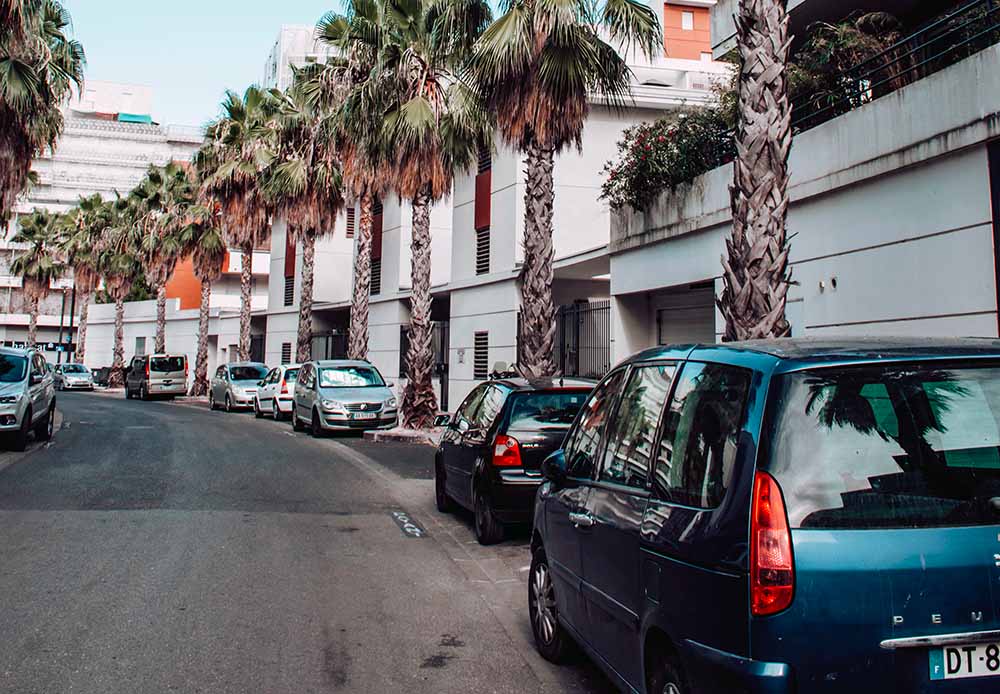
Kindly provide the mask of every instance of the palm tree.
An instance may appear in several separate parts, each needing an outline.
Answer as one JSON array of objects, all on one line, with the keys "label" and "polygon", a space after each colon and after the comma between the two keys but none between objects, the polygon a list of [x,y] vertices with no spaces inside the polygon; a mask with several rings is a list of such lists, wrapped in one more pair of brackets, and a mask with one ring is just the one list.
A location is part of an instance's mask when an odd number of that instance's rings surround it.
[{"label": "palm tree", "polygon": [[211,292],[212,284],[220,278],[227,251],[225,240],[217,223],[217,218],[206,208],[194,204],[186,212],[186,225],[181,237],[184,253],[192,255],[195,275],[201,282],[201,291],[199,315],[198,344],[194,377],[190,395],[197,396],[207,395],[209,386],[208,373],[208,340]]},{"label": "palm tree", "polygon": [[27,248],[17,255],[12,261],[11,268],[12,273],[22,278],[24,292],[28,303],[29,323],[27,341],[29,346],[34,346],[37,341],[37,323],[40,300],[49,293],[52,281],[61,275],[63,268],[56,257],[59,216],[37,207],[31,214],[24,216],[19,220],[20,228],[12,239],[14,243],[29,244]]},{"label": "palm tree", "polygon": [[82,87],[85,58],[82,46],[67,36],[72,22],[69,14],[57,0],[0,0],[0,139],[0,221],[7,221],[15,200],[28,183],[32,159],[46,147],[53,147],[63,128],[63,118],[60,107],[74,86]]},{"label": "palm tree", "polygon": [[552,294],[554,249],[552,239],[554,195],[553,167],[555,155],[569,145],[581,146],[581,133],[589,111],[589,98],[596,96],[613,106],[622,106],[630,94],[630,70],[616,48],[600,38],[603,32],[626,52],[636,47],[650,57],[663,50],[659,22],[647,4],[636,0],[608,0],[599,4],[583,0],[559,0],[550,3],[533,0],[509,0],[503,4],[505,12],[490,25],[476,43],[471,73],[495,117],[501,135],[525,156],[525,186],[524,263],[520,274],[522,299],[523,340],[521,366],[526,375],[536,377],[554,375],[555,309]]},{"label": "palm tree", "polygon": [[[378,89],[379,82],[370,78],[378,68],[378,52],[371,49],[371,45],[380,45],[384,10],[383,4],[361,0],[346,0],[346,14],[327,13],[317,25],[317,39],[339,49],[342,58],[329,66],[314,83],[335,96],[331,99],[336,105],[326,125],[334,139],[341,167],[343,185],[346,193],[358,202],[359,214],[348,348],[348,358],[365,360],[368,355],[368,326],[374,201],[381,198],[388,188],[390,173],[381,137],[383,131],[384,95]],[[367,41],[354,40],[366,34],[376,37]]]},{"label": "palm tree", "polygon": [[741,67],[739,83],[739,123],[737,129],[737,155],[732,193],[733,226],[723,261],[724,290],[718,304],[726,320],[724,341],[790,336],[791,330],[785,312],[790,276],[788,265],[789,248],[786,235],[788,196],[788,158],[792,141],[791,118],[786,69],[789,54],[788,19],[784,0],[741,0],[737,25]]},{"label": "palm tree", "polygon": [[165,353],[166,313],[166,283],[173,274],[182,254],[180,233],[186,220],[186,208],[195,202],[197,190],[188,175],[187,166],[172,161],[164,167],[151,167],[143,180],[133,191],[141,213],[140,224],[135,228],[142,236],[136,240],[136,245],[141,249],[148,283],[156,293],[157,311],[155,344],[154,349],[156,353]]},{"label": "palm tree", "polygon": [[295,361],[304,362],[312,358],[312,313],[316,239],[332,231],[337,215],[344,205],[341,176],[333,141],[327,134],[324,125],[327,104],[319,96],[323,90],[307,89],[307,83],[316,70],[297,71],[294,83],[284,96],[278,116],[278,154],[268,180],[268,189],[278,210],[284,213],[287,223],[287,233],[302,243],[303,253],[301,290]]},{"label": "palm tree", "polygon": [[250,357],[251,336],[250,331],[251,311],[252,261],[254,248],[267,239],[273,205],[264,190],[265,173],[273,161],[277,127],[274,116],[280,103],[280,93],[251,86],[242,97],[230,90],[222,104],[223,116],[209,126],[206,136],[207,142],[197,154],[197,166],[202,173],[202,196],[218,204],[222,214],[223,230],[229,244],[240,249],[242,256],[239,358],[247,361]]},{"label": "palm tree", "polygon": [[124,303],[135,282],[143,276],[144,270],[141,258],[141,250],[135,243],[137,235],[134,229],[139,225],[141,213],[134,198],[120,197],[108,204],[109,222],[102,235],[98,248],[98,264],[108,292],[115,304],[115,320],[113,362],[109,379],[109,387],[121,387],[124,383]]},{"label": "palm tree", "polygon": [[61,249],[73,274],[74,285],[81,305],[75,358],[82,363],[86,357],[86,341],[90,300],[93,293],[97,288],[101,280],[98,249],[101,236],[110,222],[110,206],[104,202],[99,193],[88,197],[82,197],[76,207],[66,214],[60,243]]},{"label": "palm tree", "polygon": [[[395,187],[401,198],[412,202],[410,321],[407,382],[402,401],[403,426],[419,429],[430,427],[439,407],[432,383],[434,359],[431,319],[431,245],[430,212],[432,204],[451,192],[455,169],[468,169],[476,159],[480,144],[490,137],[487,118],[476,93],[460,80],[475,41],[489,23],[492,12],[485,0],[412,0],[407,3],[389,2],[383,25],[379,50],[379,71],[373,76],[388,101],[385,118],[384,141],[393,170]],[[365,41],[365,34],[354,40]]]}]

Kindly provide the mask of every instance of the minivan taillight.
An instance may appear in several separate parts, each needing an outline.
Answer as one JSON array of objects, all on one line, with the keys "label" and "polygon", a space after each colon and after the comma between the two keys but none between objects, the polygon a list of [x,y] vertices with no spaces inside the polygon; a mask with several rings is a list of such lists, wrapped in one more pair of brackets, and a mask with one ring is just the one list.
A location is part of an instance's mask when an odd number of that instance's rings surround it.
[{"label": "minivan taillight", "polygon": [[519,443],[515,438],[501,434],[496,437],[494,444],[494,451],[492,465],[499,467],[522,467]]},{"label": "minivan taillight", "polygon": [[783,611],[791,604],[794,593],[794,569],[791,536],[781,490],[773,477],[765,472],[757,472],[754,479],[750,540],[751,582],[751,605],[753,616],[768,616]]},{"label": "minivan taillight", "polygon": [[147,360],[145,366],[145,374],[147,379],[151,378],[150,377],[150,362],[151,361]]}]

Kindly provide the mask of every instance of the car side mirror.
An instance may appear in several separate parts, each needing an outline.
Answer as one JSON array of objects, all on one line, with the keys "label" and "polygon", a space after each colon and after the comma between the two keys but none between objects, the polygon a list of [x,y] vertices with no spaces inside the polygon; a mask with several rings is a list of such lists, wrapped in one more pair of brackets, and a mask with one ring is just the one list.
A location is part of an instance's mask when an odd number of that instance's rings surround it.
[{"label": "car side mirror", "polygon": [[391,389],[396,387],[395,386],[395,382],[391,380],[389,380],[385,382],[386,387]]},{"label": "car side mirror", "polygon": [[469,431],[471,424],[466,420],[461,418],[456,421],[456,427],[460,433],[465,433]]},{"label": "car side mirror", "polygon": [[543,462],[541,467],[541,471],[543,478],[556,484],[560,484],[567,478],[567,465],[564,451],[560,449],[548,456]]},{"label": "car side mirror", "polygon": [[43,380],[44,376],[41,374],[35,373],[30,374],[30,385],[36,385],[40,384]]},{"label": "car side mirror", "polygon": [[451,424],[451,415],[447,414],[440,414],[435,417],[434,424],[435,427],[445,427]]},{"label": "car side mirror", "polygon": [[258,387],[262,387],[265,385],[265,381],[263,380],[261,380],[257,382]]}]

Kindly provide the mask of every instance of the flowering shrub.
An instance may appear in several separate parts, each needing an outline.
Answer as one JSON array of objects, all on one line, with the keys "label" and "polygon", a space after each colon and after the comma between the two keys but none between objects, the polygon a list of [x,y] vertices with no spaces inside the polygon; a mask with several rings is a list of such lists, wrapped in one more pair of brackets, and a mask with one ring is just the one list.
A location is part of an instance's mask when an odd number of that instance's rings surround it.
[{"label": "flowering shrub", "polygon": [[736,158],[731,119],[722,105],[691,111],[681,111],[651,123],[643,123],[626,129],[618,146],[618,160],[606,164],[603,171],[605,175],[601,197],[615,207],[630,206],[637,209],[645,208],[663,189],[674,189],[677,185],[693,181],[698,176]]}]

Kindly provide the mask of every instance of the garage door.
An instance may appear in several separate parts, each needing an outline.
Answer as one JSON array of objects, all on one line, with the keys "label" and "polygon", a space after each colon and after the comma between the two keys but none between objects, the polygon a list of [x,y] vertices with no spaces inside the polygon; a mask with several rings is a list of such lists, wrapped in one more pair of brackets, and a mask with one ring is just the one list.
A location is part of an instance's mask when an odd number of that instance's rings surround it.
[{"label": "garage door", "polygon": [[658,345],[705,343],[711,344],[716,342],[716,329],[715,325],[716,313],[713,289],[707,288],[653,296],[657,325]]}]

